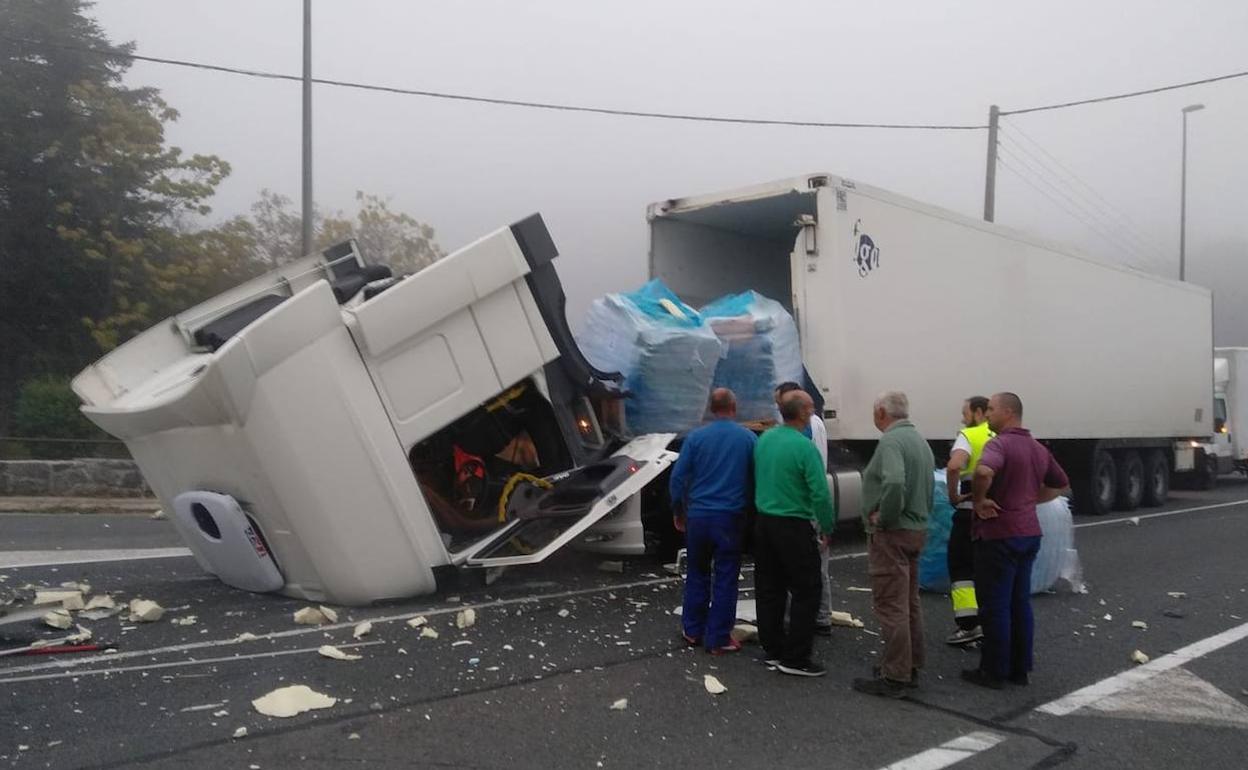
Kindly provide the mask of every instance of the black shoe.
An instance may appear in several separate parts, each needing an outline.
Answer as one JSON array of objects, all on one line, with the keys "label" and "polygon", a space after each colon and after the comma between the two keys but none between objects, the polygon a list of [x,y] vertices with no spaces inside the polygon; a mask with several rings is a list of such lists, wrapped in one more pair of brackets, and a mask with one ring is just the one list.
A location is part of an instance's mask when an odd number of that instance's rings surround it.
[{"label": "black shoe", "polygon": [[792,663],[779,662],[776,669],[782,673],[794,676],[809,677],[820,677],[826,675],[826,669],[822,666],[810,660]]},{"label": "black shoe", "polygon": [[[902,684],[911,689],[917,689],[919,686],[919,668],[911,668],[911,680]],[[872,667],[872,676],[877,679],[887,679],[883,676],[881,667],[877,665]]]},{"label": "black shoe", "polygon": [[832,636],[833,631],[832,626],[829,622],[829,624],[816,624],[813,629],[814,634],[820,636],[828,637]]},{"label": "black shoe", "polygon": [[966,681],[987,688],[997,690],[1002,690],[1004,686],[1003,680],[992,676],[981,669],[975,668],[961,671],[961,678]]},{"label": "black shoe", "polygon": [[1024,687],[1030,684],[1029,676],[1026,672],[1019,674],[1010,676],[1008,681],[1013,684]]},{"label": "black shoe", "polygon": [[893,699],[906,698],[907,684],[883,678],[874,678],[870,679],[858,678],[853,680],[851,686],[853,690],[866,694]]}]

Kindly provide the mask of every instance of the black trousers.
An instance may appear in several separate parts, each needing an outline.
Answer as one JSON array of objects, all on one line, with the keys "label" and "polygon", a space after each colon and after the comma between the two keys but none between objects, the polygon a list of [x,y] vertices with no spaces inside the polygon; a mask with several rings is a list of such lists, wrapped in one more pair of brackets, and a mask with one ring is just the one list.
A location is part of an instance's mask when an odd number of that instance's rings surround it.
[{"label": "black trousers", "polygon": [[[786,664],[799,665],[810,660],[813,644],[814,627],[821,596],[820,563],[816,534],[808,519],[768,515],[760,512],[755,523],[755,589],[760,642],[768,659],[777,659]],[[786,632],[784,621],[786,602],[789,610],[789,625]]]},{"label": "black trousers", "polygon": [[951,597],[957,626],[963,630],[969,630],[979,625],[978,609],[975,587],[974,550],[972,540],[972,523],[973,511],[965,509],[956,509],[953,515],[952,524],[947,550],[947,562],[951,583]]}]

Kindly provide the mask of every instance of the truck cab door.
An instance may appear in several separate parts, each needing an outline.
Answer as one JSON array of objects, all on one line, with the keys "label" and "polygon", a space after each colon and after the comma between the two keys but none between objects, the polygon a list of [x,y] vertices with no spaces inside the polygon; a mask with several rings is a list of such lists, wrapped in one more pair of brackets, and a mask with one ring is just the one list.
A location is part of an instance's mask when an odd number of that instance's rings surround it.
[{"label": "truck cab door", "polygon": [[676,459],[677,454],[666,449],[675,434],[649,434],[632,440],[609,458],[549,477],[549,488],[528,485],[519,487],[508,502],[509,523],[466,551],[455,555],[454,562],[470,567],[498,567],[537,563],[542,561],[621,505],[655,479]]}]

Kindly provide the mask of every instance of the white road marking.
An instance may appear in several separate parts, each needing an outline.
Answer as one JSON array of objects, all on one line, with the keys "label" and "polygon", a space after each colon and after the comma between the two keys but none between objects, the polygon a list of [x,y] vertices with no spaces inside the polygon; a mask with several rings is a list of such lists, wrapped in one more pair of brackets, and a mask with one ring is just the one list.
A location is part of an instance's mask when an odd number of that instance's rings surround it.
[{"label": "white road marking", "polygon": [[45,663],[4,669],[0,674],[0,684],[11,681],[3,675],[25,673],[53,669],[70,669],[89,664],[183,652],[272,639],[279,639],[344,629],[352,629],[360,622],[367,620],[375,623],[402,622],[421,615],[431,617],[455,614],[469,607],[480,612],[488,609],[543,602],[677,582],[679,577],[652,579],[544,594],[531,595],[469,604],[430,608],[384,616],[361,616],[351,621],[334,624],[300,627],[282,631],[256,635],[255,639],[240,641],[235,637],[174,645],[157,648],[57,660]]},{"label": "white road marking", "polygon": [[1134,519],[1143,520],[1166,517],[1182,514],[1214,510],[1248,504],[1248,499],[1234,501],[1159,512],[1134,516],[1128,516],[1111,519],[1101,519],[1075,524],[1075,528],[1084,528],[1102,526],[1126,522]]},{"label": "white road marking", "polygon": [[1087,707],[1104,716],[1186,724],[1209,725],[1248,728],[1248,708],[1215,686],[1183,668],[1175,668],[1120,693],[1103,698]]},{"label": "white road marking", "polygon": [[[320,647],[310,647],[297,649],[272,651],[251,654],[140,665],[69,671],[46,674],[4,678],[3,684],[70,678],[75,678],[133,672],[141,672],[172,668],[228,663],[255,659],[279,657],[299,654],[316,653]],[[356,643],[339,645],[339,649],[344,649],[386,644],[382,641]],[[111,655],[105,657],[114,658],[119,656]]]},{"label": "white road marking", "polygon": [[1083,688],[1037,708],[1037,712],[1057,716],[1065,716],[1146,681],[1156,676],[1248,637],[1248,622],[1188,645],[1171,653]]},{"label": "white road marking", "polygon": [[947,742],[939,746],[919,753],[885,766],[882,770],[937,770],[948,767],[989,749],[1006,740],[1006,736],[986,731],[976,731]]},{"label": "white road marking", "polygon": [[137,560],[188,557],[192,555],[189,549],[182,547],[174,548],[116,549],[55,550],[31,551],[10,551],[0,552],[0,569],[65,565],[70,564],[118,562]]}]

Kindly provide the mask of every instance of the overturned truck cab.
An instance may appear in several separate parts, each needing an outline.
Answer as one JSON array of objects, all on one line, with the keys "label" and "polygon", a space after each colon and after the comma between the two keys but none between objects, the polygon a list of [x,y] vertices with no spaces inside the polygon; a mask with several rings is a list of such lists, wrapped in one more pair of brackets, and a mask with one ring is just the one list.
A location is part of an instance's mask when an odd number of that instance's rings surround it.
[{"label": "overturned truck cab", "polygon": [[628,437],[621,419],[621,375],[597,370],[580,354],[565,321],[565,296],[552,263],[557,252],[541,217],[536,215],[482,238],[412,275],[394,277],[386,267],[366,264],[353,242],[343,243],[242,284],[140,334],[81,372],[72,383],[86,417],[124,442],[201,566],[235,588],[351,605],[431,593],[442,570],[535,563],[569,542],[624,556],[644,551],[639,492],[671,465],[670,433]]}]

